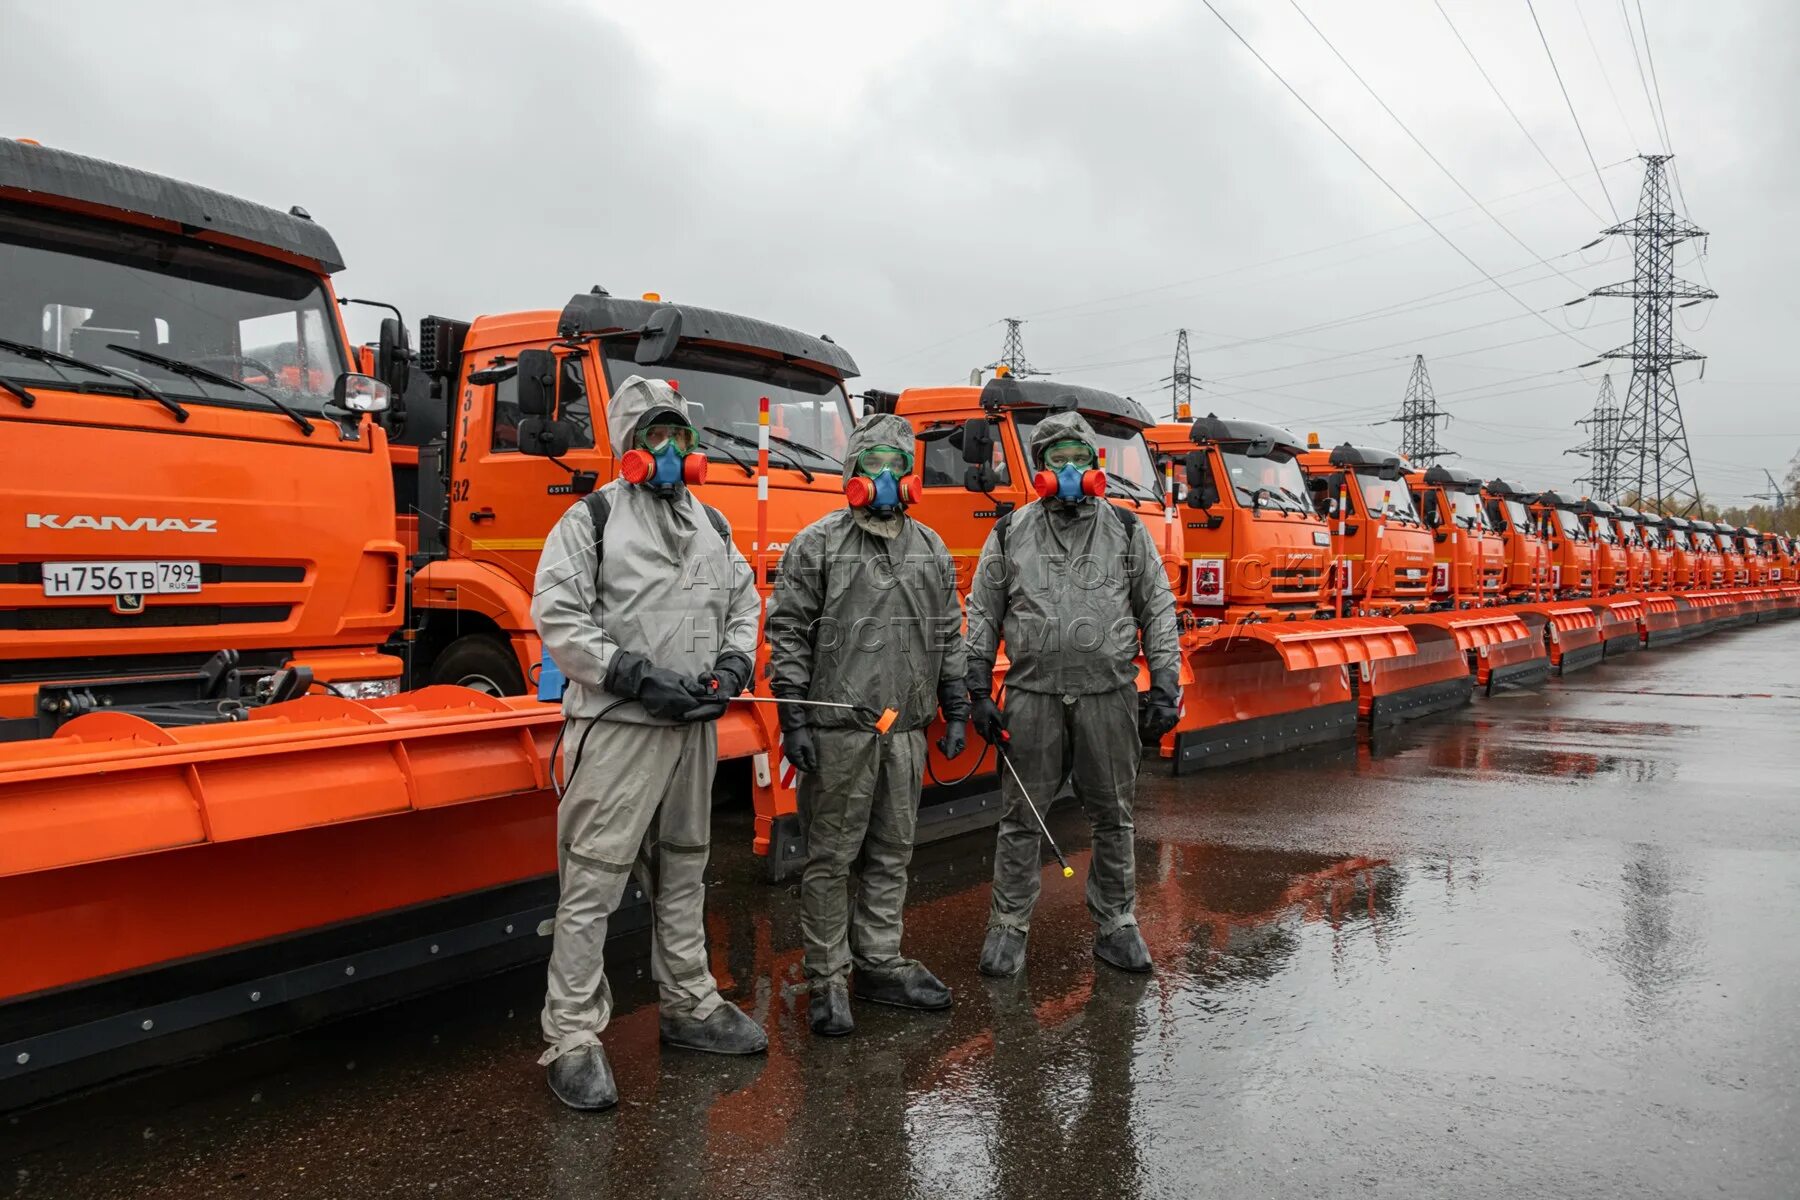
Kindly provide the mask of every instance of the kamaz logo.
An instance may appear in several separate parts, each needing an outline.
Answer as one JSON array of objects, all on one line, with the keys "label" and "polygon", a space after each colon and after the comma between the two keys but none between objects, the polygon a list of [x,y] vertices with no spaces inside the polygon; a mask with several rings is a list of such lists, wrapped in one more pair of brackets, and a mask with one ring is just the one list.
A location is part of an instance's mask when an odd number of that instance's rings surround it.
[{"label": "kamaz logo", "polygon": [[63,517],[56,514],[26,513],[25,520],[27,529],[116,531],[131,532],[159,532],[216,533],[216,520],[200,518],[192,519],[146,516],[129,518],[113,515],[98,516],[79,514]]}]

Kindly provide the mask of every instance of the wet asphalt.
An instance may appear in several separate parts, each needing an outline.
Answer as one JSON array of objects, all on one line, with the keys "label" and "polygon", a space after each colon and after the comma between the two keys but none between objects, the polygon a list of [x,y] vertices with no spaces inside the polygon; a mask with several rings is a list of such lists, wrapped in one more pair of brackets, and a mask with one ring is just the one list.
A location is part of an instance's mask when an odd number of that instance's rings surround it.
[{"label": "wet asphalt", "polygon": [[709,919],[719,982],[770,1031],[767,1059],[721,1060],[657,1048],[655,1006],[638,945],[615,956],[619,1014],[605,1037],[624,1101],[609,1115],[561,1109],[535,1065],[542,970],[533,967],[0,1121],[0,1195],[30,1197],[825,1197],[1321,1196],[1794,1197],[1800,1180],[1800,621],[1735,631],[1628,657],[1363,744],[1174,780],[1149,763],[1137,807],[1141,924],[1158,966],[1151,977],[1125,977],[1095,963],[1080,883],[1086,842],[1079,814],[1062,808],[1051,819],[1079,878],[1048,870],[1024,979],[995,984],[975,971],[986,907],[989,833],[921,849],[908,914],[908,948],[956,987],[956,1009],[936,1016],[860,1007],[855,1037],[826,1043],[805,1030],[794,889],[759,882],[743,814],[720,813]]}]

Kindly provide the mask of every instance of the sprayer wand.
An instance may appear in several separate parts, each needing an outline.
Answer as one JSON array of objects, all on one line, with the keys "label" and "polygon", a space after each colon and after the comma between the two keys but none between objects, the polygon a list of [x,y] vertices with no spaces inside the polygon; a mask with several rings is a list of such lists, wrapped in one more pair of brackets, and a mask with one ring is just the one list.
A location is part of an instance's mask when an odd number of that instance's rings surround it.
[{"label": "sprayer wand", "polygon": [[1073,877],[1074,872],[1067,862],[1049,830],[1042,814],[1032,799],[1003,745],[996,742],[995,748],[1001,762],[1005,763],[1026,803],[1040,827],[1062,869],[1062,873],[1065,878]]}]

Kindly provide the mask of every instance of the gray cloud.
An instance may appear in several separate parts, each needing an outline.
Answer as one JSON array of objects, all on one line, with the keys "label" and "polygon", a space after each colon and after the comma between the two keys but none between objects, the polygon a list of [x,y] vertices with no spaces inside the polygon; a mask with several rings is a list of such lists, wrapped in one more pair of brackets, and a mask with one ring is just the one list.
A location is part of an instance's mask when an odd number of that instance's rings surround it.
[{"label": "gray cloud", "polygon": [[[341,291],[396,300],[411,316],[554,307],[596,281],[624,294],[650,290],[834,334],[884,387],[955,381],[999,350],[999,316],[1023,315],[1032,359],[1156,403],[1178,325],[1192,329],[1203,407],[1319,429],[1326,437],[1388,442],[1413,352],[1425,353],[1454,422],[1441,434],[1474,467],[1559,485],[1580,469],[1560,451],[1576,443],[1600,373],[1564,371],[1629,337],[1622,301],[1550,314],[1567,338],[1528,318],[1438,240],[1332,139],[1201,7],[1074,21],[1032,6],[918,12],[926,27],[899,45],[854,13],[795,16],[791,40],[733,46],[709,4],[648,16],[600,5],[322,4],[298,8],[200,2],[169,8],[108,2],[55,7],[0,0],[0,108],[16,134],[201,182],[272,204],[302,203],[336,235],[350,262]],[[1683,386],[1702,486],[1722,498],[1761,490],[1759,468],[1779,468],[1800,445],[1784,343],[1795,312],[1785,281],[1795,264],[1784,221],[1795,169],[1788,56],[1798,18],[1776,0],[1703,8],[1660,0],[1645,7],[1692,216],[1717,233],[1706,269],[1724,298],[1690,341],[1713,356],[1706,382]],[[1288,8],[1219,0],[1234,22],[1416,205],[1535,309],[1629,272],[1625,256],[1593,266],[1568,253],[1597,234],[1598,222],[1560,185],[1488,93],[1429,2],[1402,0],[1351,9],[1311,0],[1306,10],[1445,164],[1568,280],[1535,265],[1420,156]],[[1605,165],[1648,148],[1650,122],[1617,11],[1592,0],[1584,8],[1606,75],[1568,6],[1538,6],[1598,158]],[[1559,168],[1605,212],[1536,36],[1521,13],[1448,0],[1446,6]],[[1622,209],[1636,200],[1636,166],[1605,172]],[[1326,329],[1317,325],[1385,306],[1401,310]]]}]

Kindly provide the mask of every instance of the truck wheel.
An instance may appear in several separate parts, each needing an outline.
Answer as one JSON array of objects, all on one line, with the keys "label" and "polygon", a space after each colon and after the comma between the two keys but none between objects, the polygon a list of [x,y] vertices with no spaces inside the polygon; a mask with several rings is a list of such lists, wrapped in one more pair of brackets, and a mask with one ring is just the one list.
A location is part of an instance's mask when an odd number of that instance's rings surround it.
[{"label": "truck wheel", "polygon": [[435,684],[454,684],[468,687],[482,693],[496,696],[525,694],[525,682],[515,655],[508,643],[492,635],[469,635],[452,642],[437,659],[432,668],[431,682]]}]

